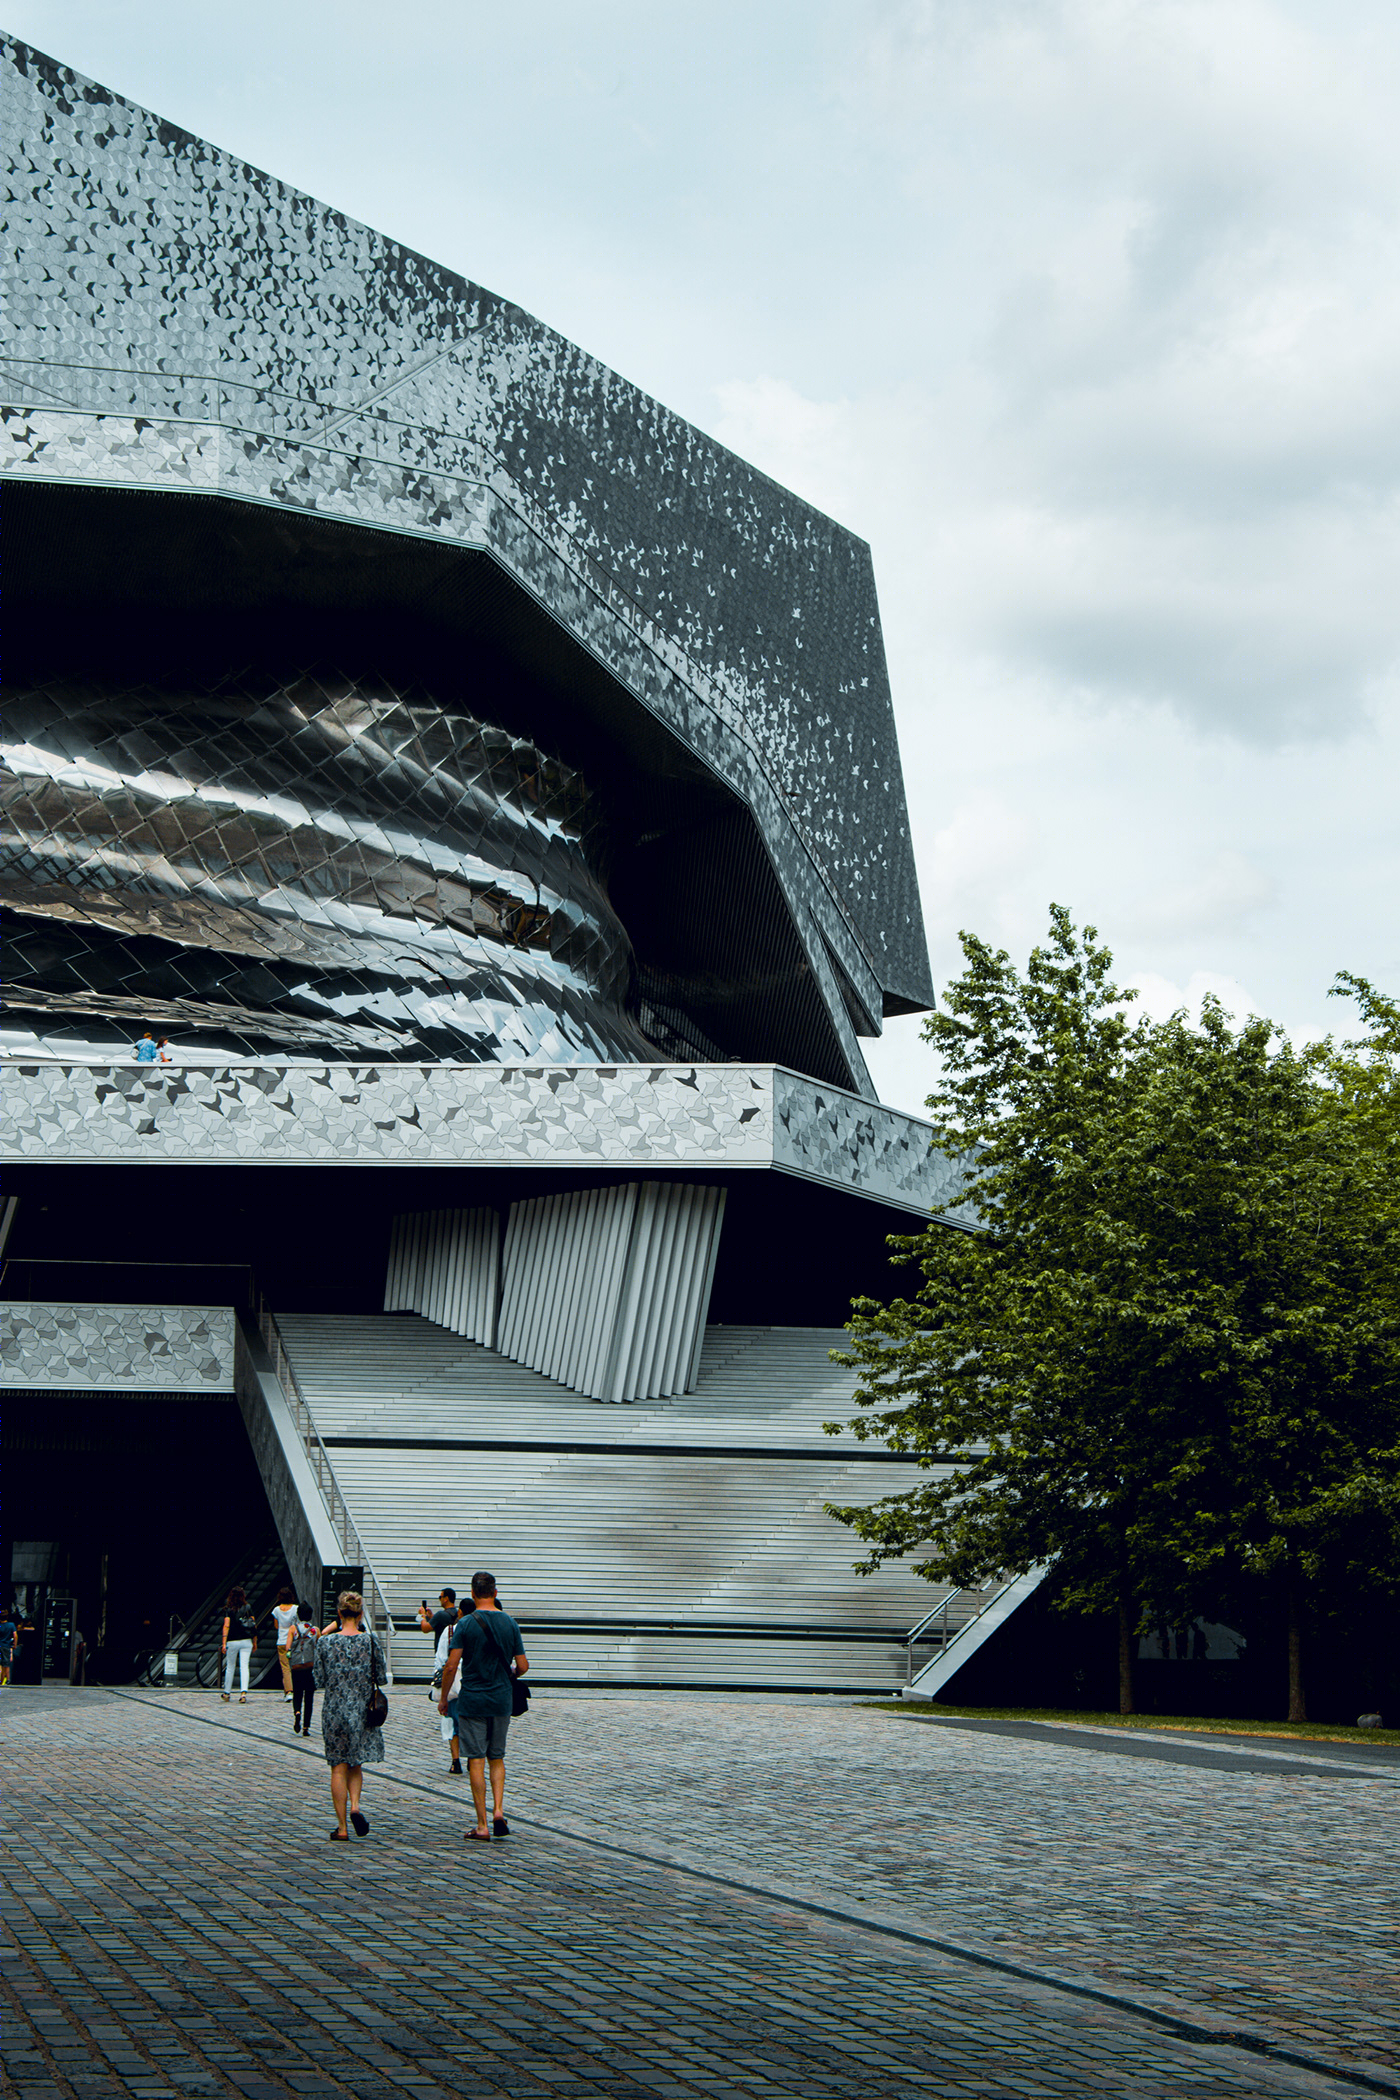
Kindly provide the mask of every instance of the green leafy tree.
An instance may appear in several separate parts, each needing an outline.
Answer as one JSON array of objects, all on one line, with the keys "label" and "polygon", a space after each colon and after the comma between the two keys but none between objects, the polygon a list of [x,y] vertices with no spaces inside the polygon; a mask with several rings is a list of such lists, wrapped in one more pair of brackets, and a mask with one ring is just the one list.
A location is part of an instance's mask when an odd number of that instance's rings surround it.
[{"label": "green leafy tree", "polygon": [[941,1056],[941,1084],[930,1098],[935,1144],[967,1161],[967,1186],[923,1235],[891,1244],[923,1277],[916,1294],[887,1305],[858,1300],[843,1360],[859,1369],[857,1433],[924,1456],[931,1477],[867,1509],[834,1509],[870,1546],[863,1568],[909,1553],[927,1578],[969,1585],[1054,1562],[1059,1606],[1116,1613],[1121,1709],[1132,1712],[1135,1641],[1145,1626],[1218,1610],[1249,1574],[1277,1575],[1289,1596],[1290,1712],[1304,1712],[1302,1628],[1307,1602],[1364,1516],[1382,1562],[1394,1550],[1387,1512],[1395,1475],[1394,1327],[1373,1278],[1386,1234],[1362,1122],[1324,1054],[1297,1055],[1264,1020],[1236,1030],[1210,1001],[1200,1024],[1131,1022],[1106,949],[1056,905],[1048,939],[1019,974],[1006,954],[964,934],[965,969],[924,1031]]}]

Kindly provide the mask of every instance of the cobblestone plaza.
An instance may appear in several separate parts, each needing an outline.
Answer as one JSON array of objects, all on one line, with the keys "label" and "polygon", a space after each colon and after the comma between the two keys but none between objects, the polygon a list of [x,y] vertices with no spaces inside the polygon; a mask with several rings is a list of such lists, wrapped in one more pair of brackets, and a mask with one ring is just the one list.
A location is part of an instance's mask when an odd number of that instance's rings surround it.
[{"label": "cobblestone plaza", "polygon": [[210,1695],[10,1690],[3,1706],[8,1818],[7,2090],[26,2095],[440,2094],[1121,2095],[1400,2092],[1394,1855],[1400,1752],[1295,1742],[1241,1743],[906,1721],[842,1701],[543,1693],[510,1741],[511,1839],[486,1855],[464,1845],[464,1782],[447,1777],[424,1689],[398,1688],[385,1765],[368,1774],[369,1838],[348,1852],[325,1845],[330,1813],[318,1736],[299,1743],[275,1694],[228,1710]]}]

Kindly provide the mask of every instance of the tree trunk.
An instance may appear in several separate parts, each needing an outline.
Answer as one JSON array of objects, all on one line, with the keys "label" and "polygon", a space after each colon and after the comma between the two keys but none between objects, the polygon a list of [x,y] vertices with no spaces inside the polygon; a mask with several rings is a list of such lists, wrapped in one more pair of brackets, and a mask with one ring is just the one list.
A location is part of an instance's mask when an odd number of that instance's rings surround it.
[{"label": "tree trunk", "polygon": [[1287,1590],[1288,1721],[1303,1722],[1307,1720],[1302,1651],[1302,1586],[1296,1563],[1289,1563]]},{"label": "tree trunk", "polygon": [[1133,1608],[1134,1601],[1124,1579],[1120,1584],[1118,1603],[1118,1651],[1119,1711],[1123,1716],[1136,1713],[1134,1679],[1136,1614]]}]

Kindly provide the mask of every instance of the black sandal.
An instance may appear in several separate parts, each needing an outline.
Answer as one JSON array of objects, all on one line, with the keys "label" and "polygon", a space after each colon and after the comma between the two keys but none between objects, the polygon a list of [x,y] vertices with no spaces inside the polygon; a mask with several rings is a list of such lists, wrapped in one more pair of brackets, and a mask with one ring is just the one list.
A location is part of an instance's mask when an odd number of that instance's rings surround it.
[{"label": "black sandal", "polygon": [[490,1833],[481,1832],[473,1828],[464,1834],[467,1841],[491,1842]]},{"label": "black sandal", "polygon": [[337,1828],[332,1830],[329,1834],[329,1841],[349,1842],[348,1833]]},{"label": "black sandal", "polygon": [[497,1837],[503,1837],[509,1834],[509,1825],[507,1819],[502,1816],[493,1819],[493,1834]]},{"label": "black sandal", "polygon": [[369,1830],[369,1820],[359,1809],[351,1812],[349,1820],[357,1835],[363,1837],[367,1835]]}]

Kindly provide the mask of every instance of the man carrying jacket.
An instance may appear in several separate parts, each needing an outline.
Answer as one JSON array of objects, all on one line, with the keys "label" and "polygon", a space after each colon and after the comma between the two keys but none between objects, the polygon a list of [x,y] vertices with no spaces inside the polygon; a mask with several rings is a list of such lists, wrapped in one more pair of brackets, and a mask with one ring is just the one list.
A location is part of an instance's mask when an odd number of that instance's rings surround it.
[{"label": "man carrying jacket", "polygon": [[[438,1713],[447,1716],[456,1686],[457,1734],[468,1763],[468,1773],[477,1819],[476,1828],[465,1833],[467,1840],[486,1841],[508,1835],[509,1826],[504,1814],[504,1752],[513,1703],[513,1677],[525,1675],[529,1667],[517,1623],[498,1606],[495,1577],[486,1571],[473,1575],[471,1586],[475,1609],[459,1620],[452,1634],[440,1692]],[[494,1820],[487,1819],[486,1770],[489,1763]]]}]

